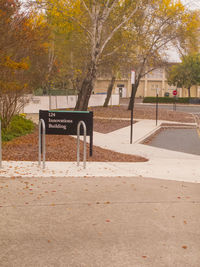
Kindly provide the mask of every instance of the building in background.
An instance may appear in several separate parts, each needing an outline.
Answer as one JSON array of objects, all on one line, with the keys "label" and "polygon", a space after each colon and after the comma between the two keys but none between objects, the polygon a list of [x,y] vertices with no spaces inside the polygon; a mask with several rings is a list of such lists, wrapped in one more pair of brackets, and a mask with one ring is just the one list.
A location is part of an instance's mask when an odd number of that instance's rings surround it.
[{"label": "building in background", "polygon": [[[167,82],[166,68],[164,67],[162,68],[156,69],[146,75],[141,79],[139,87],[137,91],[136,97],[142,98],[145,97],[152,97],[156,96],[156,92],[158,91],[158,95],[161,97],[167,96],[172,97],[173,95],[172,91],[177,89],[177,97],[188,97],[188,90],[185,88],[177,88],[174,86],[170,86]],[[120,79],[116,79],[113,90],[113,94],[118,94],[122,97],[130,97],[131,93],[131,77],[130,73],[124,73]],[[94,93],[106,93],[109,84],[112,77],[107,74],[103,74],[96,80],[95,86]],[[191,97],[200,97],[200,87],[196,86],[191,88]]]}]

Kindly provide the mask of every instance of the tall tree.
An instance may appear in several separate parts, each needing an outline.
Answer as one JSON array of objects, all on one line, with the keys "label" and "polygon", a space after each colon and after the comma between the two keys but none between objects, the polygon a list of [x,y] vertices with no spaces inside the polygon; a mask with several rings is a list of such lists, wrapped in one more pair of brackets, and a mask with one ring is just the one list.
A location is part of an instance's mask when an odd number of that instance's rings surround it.
[{"label": "tall tree", "polygon": [[18,112],[23,105],[23,101],[19,101],[25,92],[29,92],[37,84],[39,84],[41,79],[40,72],[41,67],[40,58],[46,51],[47,28],[41,20],[36,20],[35,17],[26,15],[21,12],[20,5],[17,0],[2,0],[0,4],[0,31],[1,35],[0,42],[0,113],[3,129],[8,126],[12,116],[17,112]]},{"label": "tall tree", "polygon": [[179,88],[187,88],[188,92],[188,97],[192,97],[190,91],[191,87],[196,85],[200,85],[200,54],[192,54],[190,55],[185,56],[182,58],[182,62],[171,67],[171,68],[168,73],[168,83],[175,86]]},{"label": "tall tree", "polygon": [[[149,1],[148,4],[143,10],[140,10],[130,23],[129,28],[126,29],[129,30],[130,41],[126,43],[129,44],[129,53],[128,55],[129,59],[128,61],[136,71],[136,76],[135,83],[132,89],[131,96],[129,104],[129,109],[133,108],[135,96],[141,79],[143,77],[154,69],[165,66],[168,60],[167,55],[167,51],[172,42],[176,40],[180,35],[179,28],[186,29],[191,21],[187,21],[186,12],[184,8],[180,1],[171,1],[173,0],[163,1],[156,0],[154,1]],[[130,43],[133,38],[135,38],[135,41],[131,47]]]},{"label": "tall tree", "polygon": [[55,16],[63,16],[70,23],[74,25],[74,28],[84,32],[87,38],[86,39],[85,49],[89,50],[85,75],[79,90],[78,99],[75,109],[80,110],[87,110],[89,99],[92,92],[97,74],[97,70],[99,62],[107,46],[119,29],[124,27],[137,11],[140,3],[141,4],[146,1],[114,0],[96,0],[92,1],[88,0],[64,1],[53,1],[49,0],[44,3],[49,13],[50,9]]},{"label": "tall tree", "polygon": [[182,19],[183,22],[179,25],[178,33],[179,31],[178,37],[173,43],[176,48],[178,49],[180,56],[184,56],[184,55],[196,53],[199,49],[199,39],[200,19],[200,11],[198,10],[194,10],[186,12]]}]

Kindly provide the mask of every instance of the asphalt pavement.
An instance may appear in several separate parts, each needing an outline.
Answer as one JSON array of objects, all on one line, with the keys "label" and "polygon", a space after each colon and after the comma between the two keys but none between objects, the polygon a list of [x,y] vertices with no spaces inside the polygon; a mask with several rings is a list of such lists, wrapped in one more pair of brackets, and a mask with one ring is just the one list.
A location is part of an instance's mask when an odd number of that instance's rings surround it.
[{"label": "asphalt pavement", "polygon": [[[190,105],[176,104],[176,111],[182,112],[191,113],[197,114],[200,113],[200,105]],[[173,111],[174,109],[174,105],[172,104],[158,104],[158,108],[165,109]],[[135,103],[137,104],[135,105],[140,107],[143,106],[147,107],[156,108],[156,104],[139,103]]]},{"label": "asphalt pavement", "polygon": [[179,128],[173,128],[171,129],[167,128],[154,137],[152,141],[148,144],[151,146],[177,151],[187,153],[198,155],[200,155],[200,138],[196,129],[192,128],[191,129]]}]

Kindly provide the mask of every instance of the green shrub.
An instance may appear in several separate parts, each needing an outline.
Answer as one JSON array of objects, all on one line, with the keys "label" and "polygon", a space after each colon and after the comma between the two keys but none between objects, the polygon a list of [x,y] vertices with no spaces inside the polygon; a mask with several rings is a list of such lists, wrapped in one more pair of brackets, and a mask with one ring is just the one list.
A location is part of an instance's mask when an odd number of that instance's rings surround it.
[{"label": "green shrub", "polygon": [[22,116],[16,115],[12,117],[12,119],[8,128],[6,129],[2,129],[2,141],[9,141],[16,137],[22,136],[32,132],[34,129],[34,123],[30,120],[28,120]]},{"label": "green shrub", "polygon": [[[158,103],[174,103],[174,98],[172,97],[158,97]],[[191,99],[192,98],[184,97],[177,97],[176,99],[176,103],[189,103]],[[157,99],[156,101],[156,97],[146,97],[143,99],[143,103],[156,103]]]},{"label": "green shrub", "polygon": [[[74,89],[51,89],[50,92],[47,90],[45,95],[48,96],[49,94],[53,96],[60,96],[75,95],[77,94]],[[37,96],[43,96],[44,94],[42,88],[38,88],[40,89],[36,89],[34,92],[34,95]]]}]

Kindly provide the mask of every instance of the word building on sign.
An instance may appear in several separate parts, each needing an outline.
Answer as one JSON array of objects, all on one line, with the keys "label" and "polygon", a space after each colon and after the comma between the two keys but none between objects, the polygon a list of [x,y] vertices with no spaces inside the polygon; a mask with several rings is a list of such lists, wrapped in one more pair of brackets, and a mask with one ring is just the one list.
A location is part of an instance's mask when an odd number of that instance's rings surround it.
[{"label": "word building on sign", "polygon": [[55,119],[55,113],[51,112],[49,112],[49,117],[48,122],[49,122],[48,126],[49,128],[62,129],[66,130],[67,128],[67,124],[72,124],[73,122],[73,120],[63,119]]}]

